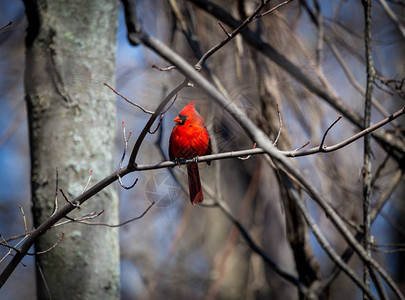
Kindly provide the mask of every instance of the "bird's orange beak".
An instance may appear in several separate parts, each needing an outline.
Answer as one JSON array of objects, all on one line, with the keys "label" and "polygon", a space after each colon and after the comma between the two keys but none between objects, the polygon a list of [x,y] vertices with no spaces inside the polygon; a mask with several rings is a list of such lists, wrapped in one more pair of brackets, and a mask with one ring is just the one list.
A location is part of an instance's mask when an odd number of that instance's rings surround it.
[{"label": "bird's orange beak", "polygon": [[181,117],[177,116],[176,119],[175,117],[173,121],[181,124],[182,123],[184,122],[179,118]]}]

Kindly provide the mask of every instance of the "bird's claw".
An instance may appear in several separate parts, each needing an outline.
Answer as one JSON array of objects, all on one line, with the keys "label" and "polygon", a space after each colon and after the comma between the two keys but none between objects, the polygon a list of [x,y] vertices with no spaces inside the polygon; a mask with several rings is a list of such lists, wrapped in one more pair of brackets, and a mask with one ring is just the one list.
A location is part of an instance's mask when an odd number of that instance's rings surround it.
[{"label": "bird's claw", "polygon": [[180,161],[181,159],[180,158],[176,158],[175,161],[176,165],[179,166],[181,165]]}]

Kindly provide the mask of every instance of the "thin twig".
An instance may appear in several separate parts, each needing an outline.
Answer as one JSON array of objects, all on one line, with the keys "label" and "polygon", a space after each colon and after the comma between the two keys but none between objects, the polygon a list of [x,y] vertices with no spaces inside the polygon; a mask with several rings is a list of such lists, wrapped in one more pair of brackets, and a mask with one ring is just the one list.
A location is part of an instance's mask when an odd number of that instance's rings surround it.
[{"label": "thin twig", "polygon": [[218,22],[219,27],[220,26],[227,36],[228,37],[230,37],[230,35],[221,23],[222,22]]},{"label": "thin twig", "polygon": [[321,143],[319,147],[319,150],[320,152],[323,151],[324,147],[325,147],[324,144],[326,137],[329,131],[342,117],[343,116],[339,116],[327,129],[324,134],[322,138]]},{"label": "thin twig", "polygon": [[[125,121],[123,119],[122,124],[122,129],[124,144],[124,148],[123,152],[118,168],[121,169],[123,161],[124,161],[126,154],[128,146],[128,142],[131,136],[132,132],[131,130],[127,138],[126,133]],[[121,187],[127,190],[131,189],[132,188],[137,184],[138,180],[138,178],[136,178],[133,184],[129,186],[124,185],[124,184],[120,175],[118,174],[117,173],[118,180]]]},{"label": "thin twig", "polygon": [[381,84],[383,84],[395,92],[388,91],[390,90],[385,89],[377,84],[376,80],[375,79],[374,83],[376,87],[392,96],[394,95],[398,95],[403,98],[405,98],[405,90],[403,90],[405,81],[405,77],[401,80],[383,78],[382,76],[378,76],[378,74],[376,74],[376,78]]},{"label": "thin twig", "polygon": [[58,209],[58,179],[59,181],[58,176],[58,168],[56,168],[56,178],[55,183],[56,181],[55,185],[56,185],[55,191],[54,204],[54,208],[53,212],[50,217],[51,217],[56,214],[56,213]]},{"label": "thin twig", "polygon": [[[5,247],[9,248],[9,250],[0,260],[0,264],[6,258],[10,255],[12,256],[11,251],[13,250],[17,252],[18,253],[19,251],[20,250],[15,247],[22,243],[24,242],[24,241],[27,237],[27,235],[23,236],[23,237],[14,247],[8,244],[7,240],[0,234],[0,237],[2,241],[1,240],[0,245]],[[24,263],[23,265],[25,266]]]},{"label": "thin twig", "polygon": [[276,102],[278,116],[279,122],[279,128],[277,136],[274,142],[273,141],[273,146],[276,147],[276,145],[281,134],[282,128],[282,119],[280,111],[279,104],[280,103]]},{"label": "thin twig", "polygon": [[[373,251],[378,252],[389,254],[399,252],[405,252],[405,244],[401,243],[397,243],[399,244],[388,244],[376,245],[372,245],[371,247]],[[382,248],[392,248],[390,247],[395,247],[395,249],[379,249]]]},{"label": "thin twig", "polygon": [[25,232],[26,235],[28,230],[27,227],[27,223],[25,214],[22,206],[20,205],[17,206],[20,208],[21,213],[23,217],[24,226]]},{"label": "thin twig", "polygon": [[161,114],[160,120],[159,120],[158,124],[154,130],[152,132],[149,128],[148,132],[151,134],[155,134],[159,128],[161,124],[162,120],[164,116],[164,114]]},{"label": "thin twig", "polygon": [[61,188],[59,188],[59,190],[62,194],[66,202],[68,202],[71,206],[76,208],[80,208],[80,203],[74,202],[76,203],[71,202],[65,194]]},{"label": "thin twig", "polygon": [[80,223],[82,224],[91,225],[104,226],[114,228],[123,226],[136,220],[138,220],[144,217],[152,207],[153,206],[155,205],[155,202],[152,202],[142,214],[138,216],[118,224],[109,224],[101,222],[91,222],[80,220],[74,220],[72,221]]},{"label": "thin twig", "polygon": [[30,254],[32,253],[27,253],[27,255],[39,255],[44,254],[50,251],[56,247],[63,239],[65,234],[66,233],[62,232],[62,236],[60,238],[54,245],[47,249],[43,251],[41,251],[34,253]]},{"label": "thin twig", "polygon": [[98,213],[94,211],[90,213],[79,217],[73,218],[66,216],[65,217],[67,220],[57,223],[52,226],[52,228],[56,227],[69,223],[73,222],[77,222],[81,221],[88,220],[96,218],[105,212],[103,210],[99,212]]},{"label": "thin twig", "polygon": [[[238,159],[241,160],[248,160],[251,156],[252,155],[248,155],[243,157],[239,156]],[[255,149],[256,148],[256,144],[255,142],[252,149]]]},{"label": "thin twig", "polygon": [[118,175],[117,175],[119,182],[122,188],[126,189],[127,190],[132,189],[137,183],[139,179],[140,178],[136,178],[134,182],[129,186],[124,185],[124,183],[122,181],[122,177]]},{"label": "thin twig", "polygon": [[[47,249],[46,250],[33,253],[28,252],[25,254],[31,256],[40,255],[46,253],[50,251],[56,247],[62,240],[64,237],[65,233],[63,232],[61,237],[54,245]],[[7,242],[5,242],[4,238],[2,238],[4,242],[0,244],[1,245],[5,246],[19,253],[21,250],[17,248],[14,246],[9,245]],[[21,240],[16,246],[22,242]],[[25,238],[27,237],[29,236],[25,236]]]},{"label": "thin twig", "polygon": [[82,192],[82,194],[86,191],[91,180],[92,174],[93,174],[93,170],[90,170],[90,172],[88,180]]},{"label": "thin twig", "polygon": [[117,91],[108,84],[109,83],[104,82],[105,87],[106,86],[116,94],[129,103],[134,106],[140,109],[144,112],[148,114],[154,114],[154,112],[144,109],[143,107],[138,104],[135,103],[124,96]]},{"label": "thin twig", "polygon": [[371,268],[370,270],[370,274],[373,281],[374,285],[381,300],[388,300],[389,298],[386,292],[383,284],[378,273],[377,274],[376,270]]},{"label": "thin twig", "polygon": [[268,14],[269,14],[276,10],[282,6],[283,6],[289,3],[290,2],[294,1],[292,0],[287,0],[285,1],[280,3],[274,7],[267,11],[261,14],[258,14],[254,19],[260,18],[267,15]]},{"label": "thin twig", "polygon": [[307,142],[301,146],[295,149],[294,152],[298,151],[304,148],[311,143],[309,141]]},{"label": "thin twig", "polygon": [[131,130],[127,138],[126,133],[125,121],[123,119],[122,121],[122,129],[124,144],[124,148],[122,156],[119,164],[119,168],[121,168],[126,155],[126,153],[128,146],[128,142],[131,136],[132,132]]},{"label": "thin twig", "polygon": [[41,267],[38,261],[37,263],[36,261],[37,269],[38,270],[43,283],[44,283],[45,289],[47,291],[48,297],[47,299],[50,300],[52,299],[50,291],[46,280]]},{"label": "thin twig", "polygon": [[152,67],[153,68],[154,68],[160,71],[169,71],[173,69],[176,69],[176,66],[172,66],[166,67],[165,68],[159,67],[153,64]]},{"label": "thin twig", "polygon": [[0,31],[4,30],[6,28],[11,25],[12,25],[13,22],[11,20],[9,23],[4,26],[0,28]]}]

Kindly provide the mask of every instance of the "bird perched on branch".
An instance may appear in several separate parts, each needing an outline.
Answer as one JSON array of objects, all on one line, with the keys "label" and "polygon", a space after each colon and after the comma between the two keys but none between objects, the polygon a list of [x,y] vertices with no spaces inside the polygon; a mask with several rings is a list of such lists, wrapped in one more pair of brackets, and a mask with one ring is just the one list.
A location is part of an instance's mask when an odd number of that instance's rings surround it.
[{"label": "bird perched on branch", "polygon": [[[204,123],[203,119],[194,107],[195,100],[184,107],[177,117],[173,121],[177,123],[172,131],[169,142],[169,157],[171,160],[180,159],[188,159],[200,156],[212,154],[212,147],[210,137]],[[203,195],[199,173],[198,164],[196,163],[187,164],[187,166],[190,200],[193,205],[203,202]],[[207,162],[208,166],[211,162]]]}]

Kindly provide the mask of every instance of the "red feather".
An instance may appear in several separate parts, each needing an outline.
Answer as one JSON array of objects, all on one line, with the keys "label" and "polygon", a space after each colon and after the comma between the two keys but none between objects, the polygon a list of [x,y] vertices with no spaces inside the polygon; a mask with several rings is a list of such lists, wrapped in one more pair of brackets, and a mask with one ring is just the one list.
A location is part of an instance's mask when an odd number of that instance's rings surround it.
[{"label": "red feather", "polygon": [[[169,156],[171,160],[184,158],[187,159],[210,154],[212,153],[212,147],[210,137],[204,123],[203,119],[196,110],[194,106],[195,102],[193,101],[184,107],[184,108],[174,120],[177,124],[172,131],[169,142]],[[200,179],[198,165],[197,163],[192,163],[187,165],[190,199],[190,200],[193,205],[203,202],[203,196]]]}]

